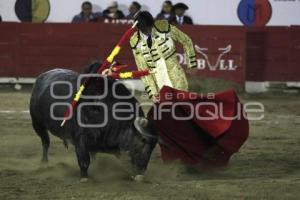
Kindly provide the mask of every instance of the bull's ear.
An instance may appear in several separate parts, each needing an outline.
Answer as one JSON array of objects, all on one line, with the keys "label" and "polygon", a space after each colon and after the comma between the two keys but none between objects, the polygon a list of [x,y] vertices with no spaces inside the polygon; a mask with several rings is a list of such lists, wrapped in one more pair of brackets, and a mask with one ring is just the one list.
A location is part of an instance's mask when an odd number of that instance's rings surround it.
[{"label": "bull's ear", "polygon": [[102,62],[103,61],[93,61],[93,62],[84,68],[83,72],[84,74],[88,74],[97,73],[99,67],[101,66]]}]

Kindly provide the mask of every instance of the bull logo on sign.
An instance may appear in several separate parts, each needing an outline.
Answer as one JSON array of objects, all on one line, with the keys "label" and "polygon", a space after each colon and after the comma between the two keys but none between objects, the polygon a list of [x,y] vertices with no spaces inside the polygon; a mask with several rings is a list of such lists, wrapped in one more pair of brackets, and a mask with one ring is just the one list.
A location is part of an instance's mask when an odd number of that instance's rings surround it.
[{"label": "bull logo on sign", "polygon": [[205,69],[206,65],[206,63],[211,71],[216,71],[218,68],[218,66],[220,70],[229,70],[231,71],[236,70],[237,66],[234,64],[234,60],[232,59],[228,60],[228,65],[225,64],[226,60],[222,59],[224,55],[229,53],[231,51],[232,47],[231,45],[226,46],[228,47],[223,48],[219,48],[218,50],[220,53],[214,65],[212,63],[206,53],[207,50],[208,52],[208,48],[202,48],[197,45],[195,45],[196,52],[197,52],[203,56],[205,58],[203,59],[198,59],[198,69]]}]

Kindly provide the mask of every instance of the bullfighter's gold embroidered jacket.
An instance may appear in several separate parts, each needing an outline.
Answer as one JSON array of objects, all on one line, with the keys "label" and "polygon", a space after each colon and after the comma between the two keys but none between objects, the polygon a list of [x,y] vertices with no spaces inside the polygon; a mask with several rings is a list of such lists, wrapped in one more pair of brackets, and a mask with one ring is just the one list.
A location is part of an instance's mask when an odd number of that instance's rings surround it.
[{"label": "bullfighter's gold embroidered jacket", "polygon": [[174,26],[170,24],[165,20],[157,20],[152,30],[151,38],[152,40],[152,46],[148,48],[147,41],[147,37],[139,31],[135,32],[131,38],[130,43],[137,66],[139,70],[144,70],[149,69],[154,73],[142,78],[146,90],[150,98],[154,98],[154,96],[158,94],[160,89],[165,85],[178,89],[188,91],[188,83],[184,71],[180,65],[176,55],[176,49],[174,41],[179,42],[183,47],[187,59],[188,67],[193,68],[197,66],[197,62],[192,40],[184,33]]}]

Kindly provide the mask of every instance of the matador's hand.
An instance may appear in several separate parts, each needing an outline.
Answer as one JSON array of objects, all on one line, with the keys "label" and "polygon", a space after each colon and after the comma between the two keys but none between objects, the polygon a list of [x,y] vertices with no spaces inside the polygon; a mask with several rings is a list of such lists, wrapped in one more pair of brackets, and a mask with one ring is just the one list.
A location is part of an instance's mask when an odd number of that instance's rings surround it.
[{"label": "matador's hand", "polygon": [[153,74],[157,73],[157,70],[156,69],[151,69],[153,70],[149,70],[150,75],[151,74]]},{"label": "matador's hand", "polygon": [[108,75],[108,76],[112,75],[112,70],[110,69],[106,69],[104,70],[103,70],[101,74],[104,75]]}]

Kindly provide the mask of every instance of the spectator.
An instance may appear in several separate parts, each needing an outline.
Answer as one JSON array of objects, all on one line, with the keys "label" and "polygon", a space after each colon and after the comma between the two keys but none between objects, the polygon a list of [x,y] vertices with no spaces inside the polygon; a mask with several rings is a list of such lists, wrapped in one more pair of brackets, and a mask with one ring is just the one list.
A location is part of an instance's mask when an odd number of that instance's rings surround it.
[{"label": "spectator", "polygon": [[81,8],[81,12],[73,18],[72,22],[94,22],[98,20],[99,14],[93,13],[92,10],[92,3],[91,3],[87,1],[85,1],[84,3],[83,1]]},{"label": "spectator", "polygon": [[170,1],[165,1],[163,4],[161,12],[156,16],[156,19],[161,20],[166,20],[170,21],[173,15],[172,12],[172,2]]},{"label": "spectator", "polygon": [[118,3],[115,1],[111,3],[107,9],[103,11],[103,17],[109,19],[124,19],[125,17],[125,16],[122,11],[118,10]]},{"label": "spectator", "polygon": [[193,24],[193,20],[189,17],[185,15],[185,11],[189,9],[189,8],[186,4],[182,3],[179,3],[175,4],[173,8],[175,16],[172,17],[171,21],[174,25],[175,24],[179,25],[188,24],[192,25]]},{"label": "spectator", "polygon": [[133,1],[130,6],[129,9],[129,15],[125,18],[130,19],[134,19],[134,18],[136,14],[137,13],[141,10],[141,6],[138,2],[134,1]]}]

